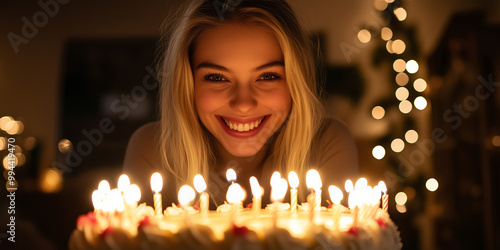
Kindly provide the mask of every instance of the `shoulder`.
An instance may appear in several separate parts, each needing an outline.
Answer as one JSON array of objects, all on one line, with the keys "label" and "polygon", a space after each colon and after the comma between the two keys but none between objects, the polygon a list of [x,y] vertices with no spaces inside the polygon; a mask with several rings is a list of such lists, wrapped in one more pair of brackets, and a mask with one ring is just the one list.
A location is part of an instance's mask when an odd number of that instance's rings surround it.
[{"label": "shoulder", "polygon": [[160,129],[159,122],[152,122],[144,125],[138,128],[132,135],[129,142],[129,146],[136,144],[149,143],[153,141],[158,141]]},{"label": "shoulder", "polygon": [[336,119],[330,118],[325,118],[319,128],[316,134],[316,141],[319,142],[341,142],[345,143],[350,142],[354,143],[354,140],[352,134],[344,123]]},{"label": "shoulder", "polygon": [[131,136],[128,143],[125,155],[124,164],[124,169],[127,170],[132,168],[136,168],[138,165],[145,166],[152,166],[156,165],[160,158],[159,155],[159,137],[160,131],[159,122],[152,122],[142,126],[135,131]]}]

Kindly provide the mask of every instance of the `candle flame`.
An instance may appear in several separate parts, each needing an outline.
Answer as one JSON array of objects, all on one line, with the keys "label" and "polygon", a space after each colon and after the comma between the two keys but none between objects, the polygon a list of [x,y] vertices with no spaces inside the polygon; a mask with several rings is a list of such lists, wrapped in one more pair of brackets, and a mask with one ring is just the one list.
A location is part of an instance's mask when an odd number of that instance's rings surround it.
[{"label": "candle flame", "polygon": [[236,177],[236,173],[233,169],[229,168],[231,169],[228,169],[226,173],[226,177],[229,182],[233,182],[236,181],[237,175]]},{"label": "candle flame", "polygon": [[112,206],[112,211],[118,211],[120,212],[124,210],[124,204],[123,197],[121,193],[122,192],[117,189],[113,189],[110,191],[109,198],[111,200]]},{"label": "candle flame", "polygon": [[334,204],[339,204],[343,197],[343,194],[341,190],[337,186],[333,185],[330,185],[328,191],[329,189],[329,192],[331,200]]},{"label": "candle flame", "polygon": [[97,189],[105,194],[109,192],[110,190],[110,186],[108,181],[107,180],[103,180],[99,183],[98,187],[99,188]]},{"label": "candle flame", "polygon": [[151,189],[155,192],[160,192],[162,190],[163,184],[163,180],[161,174],[157,172],[155,172],[151,177]]},{"label": "candle flame", "polygon": [[354,190],[360,190],[367,186],[367,179],[365,178],[359,178],[356,182],[354,188]]},{"label": "candle flame", "polygon": [[308,171],[306,175],[306,184],[308,188],[319,189],[322,187],[322,184],[320,176],[317,170],[312,169]]},{"label": "candle flame", "polygon": [[194,199],[196,194],[195,193],[194,189],[188,185],[183,185],[180,189],[178,195],[178,199],[180,204],[183,206],[189,205],[190,202]]},{"label": "candle flame", "polygon": [[94,190],[92,194],[92,202],[95,210],[97,210],[102,209],[103,205],[103,192],[102,192],[99,190]]},{"label": "candle flame", "polygon": [[141,193],[140,188],[135,184],[133,184],[128,187],[127,192],[125,192],[125,200],[128,205],[134,204],[134,203],[139,201],[141,197]]},{"label": "candle flame", "polygon": [[360,203],[359,190],[352,190],[349,195],[348,200],[348,204],[350,209],[354,209],[357,206],[361,205]]},{"label": "candle flame", "polygon": [[262,196],[262,189],[256,177],[252,176],[250,179],[251,190],[254,197],[259,198]]},{"label": "candle flame", "polygon": [[380,189],[384,194],[387,193],[387,189],[386,185],[384,181],[380,181],[378,184],[378,185],[380,188]]},{"label": "candle flame", "polygon": [[235,203],[240,202],[245,199],[246,194],[242,187],[238,184],[232,184],[228,189],[226,196],[227,201],[230,203]]},{"label": "candle flame", "polygon": [[353,182],[349,179],[347,181],[346,179],[345,185],[345,189],[347,193],[348,193],[352,192],[354,188],[353,186]]},{"label": "candle flame", "polygon": [[205,191],[207,186],[205,181],[202,175],[198,174],[194,177],[194,185],[197,192],[200,193],[204,191]]},{"label": "candle flame", "polygon": [[117,186],[119,191],[124,192],[127,190],[130,185],[130,181],[129,177],[125,174],[123,174],[119,177],[118,181],[118,185]]},{"label": "candle flame", "polygon": [[299,179],[297,175],[294,171],[291,171],[288,176],[288,180],[291,187],[296,189],[298,187],[299,183]]},{"label": "candle flame", "polygon": [[277,171],[276,171],[272,174],[270,182],[271,186],[279,185],[277,183],[277,181],[278,183],[281,178],[281,174]]},{"label": "candle flame", "polygon": [[381,197],[381,190],[379,186],[378,185],[374,187],[373,186],[372,198],[371,204],[374,205],[375,205],[380,201]]},{"label": "candle flame", "polygon": [[286,180],[282,178],[280,178],[272,185],[271,198],[272,201],[281,201],[284,197],[286,195],[288,184]]}]

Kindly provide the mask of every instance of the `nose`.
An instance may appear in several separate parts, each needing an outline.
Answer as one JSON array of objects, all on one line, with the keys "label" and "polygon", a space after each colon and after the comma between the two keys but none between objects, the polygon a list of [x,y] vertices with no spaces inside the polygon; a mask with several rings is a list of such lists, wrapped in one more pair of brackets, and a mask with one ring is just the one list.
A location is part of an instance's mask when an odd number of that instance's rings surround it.
[{"label": "nose", "polygon": [[257,103],[257,102],[254,90],[253,91],[250,87],[244,86],[238,86],[234,91],[233,96],[230,102],[231,107],[236,109],[243,114],[245,114],[252,110],[252,109],[256,107]]}]

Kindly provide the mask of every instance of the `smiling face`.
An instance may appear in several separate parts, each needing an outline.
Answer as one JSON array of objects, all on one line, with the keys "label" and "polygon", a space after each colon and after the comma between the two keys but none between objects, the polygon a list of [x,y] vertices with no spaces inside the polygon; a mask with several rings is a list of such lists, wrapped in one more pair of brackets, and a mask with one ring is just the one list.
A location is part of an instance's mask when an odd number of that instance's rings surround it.
[{"label": "smiling face", "polygon": [[244,157],[255,155],[272,135],[281,127],[290,111],[291,107],[291,98],[286,81],[283,55],[277,40],[272,33],[260,26],[244,24],[227,24],[205,31],[197,38],[192,57],[192,62],[194,82],[194,95],[196,110],[201,122],[227,151],[233,156]]}]

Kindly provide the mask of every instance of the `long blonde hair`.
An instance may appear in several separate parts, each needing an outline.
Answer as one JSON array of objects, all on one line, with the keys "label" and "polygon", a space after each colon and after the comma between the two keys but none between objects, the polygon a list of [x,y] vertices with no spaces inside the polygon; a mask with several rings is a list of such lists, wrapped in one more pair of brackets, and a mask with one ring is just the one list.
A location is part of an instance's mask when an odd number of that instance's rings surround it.
[{"label": "long blonde hair", "polygon": [[301,28],[290,6],[283,0],[228,0],[223,3],[219,1],[196,0],[192,1],[164,21],[162,39],[164,52],[159,67],[161,74],[160,100],[161,132],[160,140],[161,150],[166,169],[175,176],[177,185],[188,183],[197,174],[208,176],[209,167],[215,164],[213,145],[210,141],[208,131],[204,130],[197,116],[194,101],[194,83],[190,61],[190,57],[195,40],[205,29],[233,22],[241,22],[257,24],[267,28],[274,34],[281,47],[283,55],[287,82],[292,101],[292,107],[288,118],[281,130],[277,133],[269,159],[280,172],[295,170],[302,174],[308,162],[311,143],[323,116],[322,108],[317,96],[316,69],[311,43]]}]

